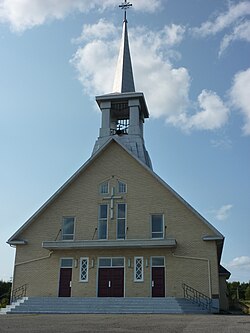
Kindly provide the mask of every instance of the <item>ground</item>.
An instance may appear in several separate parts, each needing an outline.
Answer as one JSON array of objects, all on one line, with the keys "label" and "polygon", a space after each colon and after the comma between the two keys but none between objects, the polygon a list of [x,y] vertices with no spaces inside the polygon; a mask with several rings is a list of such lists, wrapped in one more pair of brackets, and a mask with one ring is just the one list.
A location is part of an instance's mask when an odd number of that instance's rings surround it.
[{"label": "ground", "polygon": [[150,315],[142,314],[140,315],[6,315],[0,316],[0,333],[17,333],[58,333],[103,332],[143,332],[158,333],[162,332],[175,333],[194,333],[198,332],[203,333],[243,333],[250,332],[250,316],[224,315]]}]

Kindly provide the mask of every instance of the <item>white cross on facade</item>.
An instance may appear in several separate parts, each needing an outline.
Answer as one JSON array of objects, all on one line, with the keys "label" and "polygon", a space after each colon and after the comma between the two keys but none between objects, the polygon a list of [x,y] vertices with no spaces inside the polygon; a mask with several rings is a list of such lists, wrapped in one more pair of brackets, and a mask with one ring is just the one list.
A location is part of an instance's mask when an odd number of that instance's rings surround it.
[{"label": "white cross on facade", "polygon": [[104,197],[103,200],[110,200],[110,218],[113,219],[114,217],[114,200],[117,199],[122,199],[122,196],[116,196],[115,193],[115,187],[112,187],[111,192],[111,196],[107,197]]}]

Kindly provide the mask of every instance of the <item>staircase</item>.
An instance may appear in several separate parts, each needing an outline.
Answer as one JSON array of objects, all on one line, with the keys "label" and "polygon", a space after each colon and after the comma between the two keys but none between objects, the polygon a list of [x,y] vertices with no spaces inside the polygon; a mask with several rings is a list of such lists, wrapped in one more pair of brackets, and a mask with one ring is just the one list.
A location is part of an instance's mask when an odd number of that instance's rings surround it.
[{"label": "staircase", "polygon": [[160,314],[205,314],[209,313],[207,309],[204,309],[198,305],[193,303],[187,299],[170,297],[162,298],[89,298],[71,297],[67,298],[59,297],[26,297],[7,307],[2,313],[11,314],[72,314],[133,314],[137,313]]}]

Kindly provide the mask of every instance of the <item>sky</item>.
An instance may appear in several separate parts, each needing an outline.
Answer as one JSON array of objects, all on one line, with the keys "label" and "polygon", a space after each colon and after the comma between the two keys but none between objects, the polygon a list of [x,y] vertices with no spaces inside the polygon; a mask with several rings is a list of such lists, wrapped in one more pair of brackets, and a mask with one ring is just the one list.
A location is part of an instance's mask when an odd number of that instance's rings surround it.
[{"label": "sky", "polygon": [[[232,273],[230,280],[245,282],[250,280],[250,64],[250,1],[202,0],[134,0],[127,14],[131,55],[133,66],[136,91],[144,92],[151,117],[145,123],[145,143],[153,164],[154,171],[225,236],[222,264]],[[121,35],[123,14],[118,0],[0,0],[0,210],[1,214],[0,245],[0,279],[8,281],[12,278],[15,250],[5,243],[17,229],[90,157],[100,126],[101,115],[94,96],[111,92]]]}]

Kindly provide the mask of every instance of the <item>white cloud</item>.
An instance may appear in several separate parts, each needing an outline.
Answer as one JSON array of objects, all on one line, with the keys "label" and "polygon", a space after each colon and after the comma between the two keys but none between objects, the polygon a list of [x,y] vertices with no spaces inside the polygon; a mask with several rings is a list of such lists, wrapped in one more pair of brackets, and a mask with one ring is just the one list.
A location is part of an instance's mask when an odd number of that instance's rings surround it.
[{"label": "white cloud", "polygon": [[221,207],[216,211],[215,212],[216,216],[215,216],[217,220],[222,221],[226,220],[229,216],[231,210],[233,206],[234,205],[228,204],[226,205],[224,205]]},{"label": "white cloud", "polygon": [[244,135],[250,135],[250,68],[247,69],[247,70],[239,72],[234,76],[232,87],[230,91],[230,95],[231,101],[234,107],[240,110],[240,111],[243,115],[245,120],[245,123],[243,127],[243,131]]},{"label": "white cloud", "polygon": [[238,256],[240,257],[236,257],[228,263],[223,263],[223,267],[224,265],[231,273],[230,281],[234,281],[249,282],[250,272],[250,257],[248,256]]},{"label": "white cloud", "polygon": [[238,40],[250,42],[250,21],[245,18],[250,14],[250,1],[243,1],[235,4],[229,3],[228,11],[220,14],[212,20],[204,22],[200,27],[196,27],[191,29],[194,36],[201,37],[206,37],[210,35],[215,35],[227,29],[228,33],[225,34],[220,44],[219,55],[220,56],[232,42]]},{"label": "white cloud", "polygon": [[233,24],[238,22],[238,20],[247,15],[250,14],[250,2],[248,1],[242,1],[242,2],[235,4],[233,4],[229,5],[228,11],[219,15],[213,20],[204,22],[200,27],[193,28],[192,30],[194,34],[203,37],[205,37],[209,35],[214,35],[228,27]]},{"label": "white cloud", "polygon": [[203,90],[198,97],[198,102],[200,111],[193,115],[188,119],[187,126],[188,128],[192,129],[192,128],[208,130],[212,130],[220,128],[227,122],[229,114],[229,109],[225,105],[221,99],[215,92],[211,91]]},{"label": "white cloud", "polygon": [[234,27],[233,32],[230,34],[225,35],[220,45],[219,56],[223,55],[222,54],[231,43],[236,40],[240,40],[250,42],[250,21],[248,20],[246,21],[241,23]]},{"label": "white cloud", "polygon": [[240,256],[235,258],[230,262],[227,264],[225,265],[229,268],[246,269],[250,269],[250,257],[248,256]]},{"label": "white cloud", "polygon": [[[92,9],[105,10],[109,8],[114,8],[118,6],[117,0],[90,0],[92,1],[84,0],[0,0],[0,22],[9,24],[14,31],[21,32],[32,27],[44,24],[47,20],[62,19],[71,13],[75,11],[87,12]],[[133,4],[133,9],[142,11],[153,12],[160,8],[161,4],[161,0],[136,0]]]},{"label": "white cloud", "polygon": [[[155,118],[161,117],[168,123],[187,131],[194,130],[211,130],[220,128],[227,122],[229,111],[217,94],[211,91],[203,90],[198,97],[196,112],[194,115],[189,112],[193,109],[192,103],[189,99],[189,92],[191,80],[187,69],[183,67],[174,68],[169,59],[176,53],[171,52],[171,47],[181,42],[185,32],[185,27],[174,25],[169,25],[158,31],[150,31],[144,27],[139,27],[134,29],[130,29],[130,42],[132,59],[136,84],[136,90],[144,92],[147,100],[151,116]],[[84,46],[79,47],[71,61],[77,70],[79,79],[83,85],[84,91],[92,96],[111,92],[121,35],[113,25],[113,24],[106,21],[102,20],[93,25],[84,25],[80,39],[85,42]]]}]

